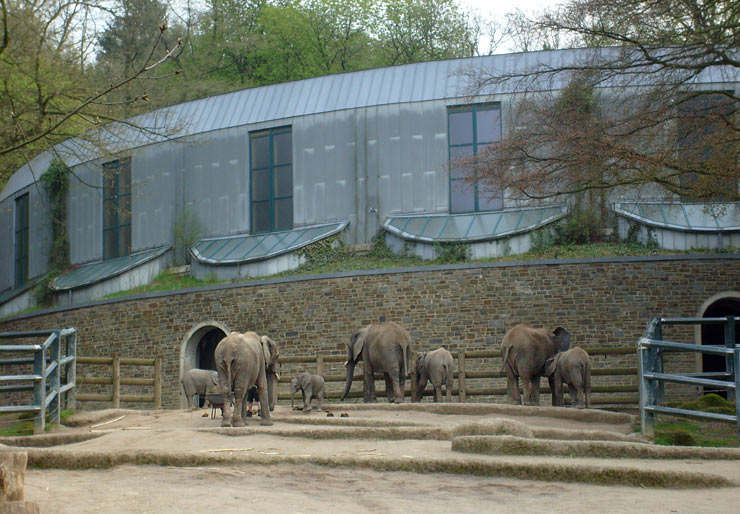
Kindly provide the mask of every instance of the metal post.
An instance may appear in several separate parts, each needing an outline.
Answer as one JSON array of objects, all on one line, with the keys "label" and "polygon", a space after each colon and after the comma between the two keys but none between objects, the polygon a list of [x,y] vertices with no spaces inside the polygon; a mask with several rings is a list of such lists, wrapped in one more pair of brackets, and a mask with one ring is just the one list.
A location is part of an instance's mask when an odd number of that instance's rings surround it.
[{"label": "metal post", "polygon": [[[738,393],[740,390],[740,373],[735,373],[734,377],[735,387],[736,423],[738,434],[738,439],[740,444],[740,394]],[[735,370],[740,366],[740,347],[735,347],[733,356],[734,358]]]},{"label": "metal post", "polygon": [[34,388],[34,406],[41,407],[34,419],[34,434],[42,434],[45,430],[45,403],[46,381],[46,351],[43,345],[41,350],[34,352],[34,374],[40,376],[39,380],[35,381]]},{"label": "metal post", "polygon": [[465,352],[461,350],[458,355],[458,401],[464,403],[466,400],[466,382],[465,359]]},{"label": "metal post", "polygon": [[[735,348],[736,335],[735,322],[735,316],[727,316],[724,326],[724,343],[726,348],[733,349]],[[737,362],[733,355],[726,355],[726,372],[730,374],[729,379],[737,378],[737,368],[734,362]],[[737,396],[737,391],[728,390],[727,395],[727,399],[731,402],[735,400],[735,396]]]},{"label": "metal post", "polygon": [[[652,348],[653,366],[653,371],[660,373],[664,373],[664,352],[662,348]],[[654,381],[652,385],[653,386],[654,400],[654,405],[660,405],[664,403],[665,389],[665,384],[661,381]],[[662,323],[658,323],[653,330],[654,336],[652,339],[663,341],[662,330]]]},{"label": "metal post", "polygon": [[65,400],[66,402],[65,408],[75,408],[76,396],[76,362],[77,332],[76,330],[67,337],[67,356],[72,356],[76,358],[67,366],[70,366],[67,373],[67,384],[75,384],[67,391]]},{"label": "metal post", "polygon": [[50,406],[51,422],[59,425],[62,417],[60,416],[62,403],[60,390],[61,388],[61,346],[62,348],[61,332],[57,331],[55,334],[55,338],[50,347],[51,357],[52,363],[56,362],[56,366],[50,377],[52,391],[56,394]]},{"label": "metal post", "polygon": [[651,405],[651,394],[650,396],[651,385],[648,380],[643,378],[646,371],[650,372],[649,365],[649,347],[641,345],[643,339],[638,340],[638,359],[639,395],[639,404],[640,410],[641,428],[643,435],[650,438],[654,437],[654,413],[645,409]]},{"label": "metal post", "polygon": [[112,368],[113,366],[112,375],[112,398],[113,408],[120,408],[120,357],[117,353],[113,357]]}]

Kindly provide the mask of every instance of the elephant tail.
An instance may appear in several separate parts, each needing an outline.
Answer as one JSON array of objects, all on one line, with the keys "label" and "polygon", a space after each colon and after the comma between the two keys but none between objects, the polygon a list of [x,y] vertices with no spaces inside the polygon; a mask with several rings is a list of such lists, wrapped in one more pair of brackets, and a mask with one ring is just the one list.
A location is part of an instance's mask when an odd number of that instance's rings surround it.
[{"label": "elephant tail", "polygon": [[412,356],[411,353],[411,346],[410,344],[406,346],[404,358],[404,377],[409,377],[409,369]]},{"label": "elephant tail", "polygon": [[511,348],[511,346],[506,346],[502,347],[502,355],[501,353],[502,361],[502,371],[505,371],[506,369],[508,357],[509,352]]}]

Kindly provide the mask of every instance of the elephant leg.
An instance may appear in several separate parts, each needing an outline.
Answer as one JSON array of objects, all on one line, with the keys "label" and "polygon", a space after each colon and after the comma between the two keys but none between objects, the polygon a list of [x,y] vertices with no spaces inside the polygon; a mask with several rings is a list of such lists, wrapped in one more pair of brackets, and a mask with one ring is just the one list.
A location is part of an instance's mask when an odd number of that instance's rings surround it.
[{"label": "elephant leg", "polygon": [[[507,390],[509,398],[509,402],[517,405],[521,405],[521,395],[519,387],[519,382],[518,378],[514,373],[512,369],[509,365],[505,365],[505,369],[507,376]],[[523,378],[522,380],[523,384],[525,381]]]},{"label": "elephant leg", "polygon": [[374,373],[369,363],[365,361],[363,372],[364,387],[363,394],[363,399],[365,403],[375,403],[376,399],[374,379]]},{"label": "elephant leg", "polygon": [[323,410],[322,404],[324,393],[324,389],[322,386],[316,394],[317,402],[317,411],[322,412]]},{"label": "elephant leg", "polygon": [[400,396],[399,403],[403,403],[404,402],[405,392],[405,384],[406,378],[404,374],[403,369],[401,369],[399,373],[399,386]]},{"label": "elephant leg", "polygon": [[392,384],[393,397],[393,401],[397,403],[404,403],[404,392],[402,387],[402,383],[403,369],[392,369],[389,374]]},{"label": "elephant leg", "polygon": [[311,385],[308,385],[303,391],[303,397],[304,403],[303,412],[307,413],[311,411],[311,402],[313,391]]},{"label": "elephant leg", "polygon": [[438,403],[442,401],[442,394],[441,383],[433,383],[434,389],[434,403]]},{"label": "elephant leg", "polygon": [[522,389],[523,387],[522,404],[525,405],[534,405],[533,400],[534,397],[533,390],[534,387],[532,377],[522,377]]},{"label": "elephant leg", "polygon": [[388,373],[384,374],[384,379],[386,387],[386,393],[389,403],[394,403],[394,391],[392,378]]},{"label": "elephant leg", "polygon": [[533,396],[532,398],[533,404],[539,406],[540,402],[540,387],[541,377],[537,376],[532,378],[532,392]]},{"label": "elephant leg", "polygon": [[245,400],[246,390],[244,389],[235,387],[234,392],[234,413],[231,420],[231,427],[245,427],[244,418]]},{"label": "elephant leg", "polygon": [[417,381],[416,388],[412,397],[412,401],[419,402],[423,401],[424,392],[427,382],[427,378],[422,374],[418,376]]},{"label": "elephant leg", "polygon": [[568,384],[569,391],[571,400],[571,405],[582,409],[585,405],[582,398],[582,388],[577,387],[571,384]]},{"label": "elephant leg", "polygon": [[265,376],[261,372],[260,382],[258,385],[258,393],[260,404],[260,410],[262,419],[259,425],[268,426],[274,425],[272,424],[269,406],[269,393]]},{"label": "elephant leg", "polygon": [[557,406],[564,407],[564,400],[563,383],[562,376],[558,373],[556,373],[553,380],[554,384],[554,393],[557,399]]}]

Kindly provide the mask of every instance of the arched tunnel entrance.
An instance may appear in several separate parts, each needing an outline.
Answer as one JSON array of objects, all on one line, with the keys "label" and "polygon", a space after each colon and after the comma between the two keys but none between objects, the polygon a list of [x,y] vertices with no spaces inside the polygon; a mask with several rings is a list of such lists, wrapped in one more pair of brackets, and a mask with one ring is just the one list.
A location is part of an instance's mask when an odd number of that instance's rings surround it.
[{"label": "arched tunnel entrance", "polygon": [[[716,299],[709,304],[702,315],[703,318],[734,316],[740,319],[740,296],[728,296]],[[725,344],[724,335],[724,324],[713,324],[711,325],[702,325],[701,330],[701,345],[717,345],[722,346]],[[726,371],[726,362],[724,356],[703,354],[701,358],[702,360],[702,371],[707,372],[722,372]],[[724,390],[717,390],[705,387],[704,394],[712,393],[716,393],[726,398],[728,392]],[[740,331],[736,330],[735,337],[735,344],[740,343]]]},{"label": "arched tunnel entrance", "polygon": [[[187,371],[194,368],[207,369],[215,370],[214,351],[219,341],[231,331],[226,326],[219,322],[213,321],[207,321],[198,324],[192,328],[185,337],[181,348],[180,373],[180,378]],[[181,405],[184,409],[187,403],[181,388]],[[199,399],[200,406],[202,406],[203,399]]]}]

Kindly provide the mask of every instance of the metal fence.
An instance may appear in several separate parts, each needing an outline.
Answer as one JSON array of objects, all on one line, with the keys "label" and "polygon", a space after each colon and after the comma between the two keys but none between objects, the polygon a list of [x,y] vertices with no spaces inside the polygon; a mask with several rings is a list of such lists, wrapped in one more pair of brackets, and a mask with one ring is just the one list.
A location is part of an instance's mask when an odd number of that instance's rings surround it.
[{"label": "metal fence", "polygon": [[0,355],[14,355],[32,353],[32,357],[13,357],[0,359],[0,369],[11,369],[18,371],[32,365],[33,373],[0,375],[0,391],[4,396],[14,392],[33,391],[33,403],[29,405],[12,405],[0,406],[0,413],[34,413],[34,434],[44,433],[47,409],[53,423],[59,423],[61,410],[73,401],[76,373],[76,361],[77,331],[73,328],[66,329],[0,333],[0,339],[27,339],[47,336],[43,344],[16,344],[0,345]]},{"label": "metal fence", "polygon": [[[486,386],[493,379],[506,379],[506,373],[502,371],[501,350],[465,350],[451,353],[456,362],[454,393],[458,402],[471,401],[472,397],[489,398],[507,395],[507,387],[503,384],[499,387]],[[598,394],[593,399],[592,404],[613,405],[618,404],[635,406],[638,402],[638,384],[599,384],[592,387],[592,392]],[[345,363],[346,357],[334,355],[302,356],[280,356],[281,365],[298,364],[310,364],[315,367],[317,374],[324,376],[326,383],[345,383],[345,374],[325,374],[327,364]],[[633,366],[619,366],[592,368],[592,376],[609,377],[637,377],[637,368]],[[594,347],[587,350],[592,359],[597,356],[634,356],[634,350],[630,348],[616,348]],[[356,374],[352,380],[360,385],[346,397],[351,398],[362,398],[363,374]],[[416,382],[415,371],[412,364],[410,371],[411,379],[406,381],[406,392],[411,393]],[[338,391],[327,391],[328,399],[339,399],[342,393]],[[289,383],[293,369],[280,378],[279,384]],[[386,396],[384,388],[377,388],[376,393],[378,398]],[[289,393],[280,393],[278,399],[285,400],[290,398]],[[432,396],[433,392],[429,384],[424,396]],[[546,394],[550,392],[548,386],[543,386],[540,391]],[[381,380],[380,375],[376,375],[376,380]]]},{"label": "metal fence", "polygon": [[[78,390],[85,385],[111,385],[111,394],[82,393],[78,392],[76,398],[78,402],[90,401],[95,402],[111,402],[113,408],[120,408],[120,402],[133,402],[152,403],[154,409],[161,409],[161,377],[162,361],[161,357],[155,358],[123,358],[117,355],[111,357],[78,357],[77,362],[82,365],[111,366],[111,376],[106,377],[92,376],[82,376],[77,379]],[[144,366],[153,367],[153,378],[121,378],[121,366]],[[121,385],[126,386],[137,386],[152,387],[152,395],[121,394]]]},{"label": "metal fence", "polygon": [[[659,413],[708,419],[735,422],[740,436],[740,395],[738,391],[740,387],[740,346],[735,343],[736,320],[732,315],[724,318],[653,318],[648,324],[645,336],[639,339],[637,348],[640,395],[640,405],[641,425],[643,434],[649,437],[654,437],[655,415]],[[664,401],[664,386],[666,382],[708,387],[728,391],[728,400],[735,402],[736,414],[732,415],[683,409],[662,405]],[[668,352],[698,352],[704,354],[725,356],[725,372],[677,373],[664,373],[664,354]],[[662,328],[666,325],[704,325],[707,324],[724,324],[724,345],[700,345],[676,342],[663,341]]]}]

